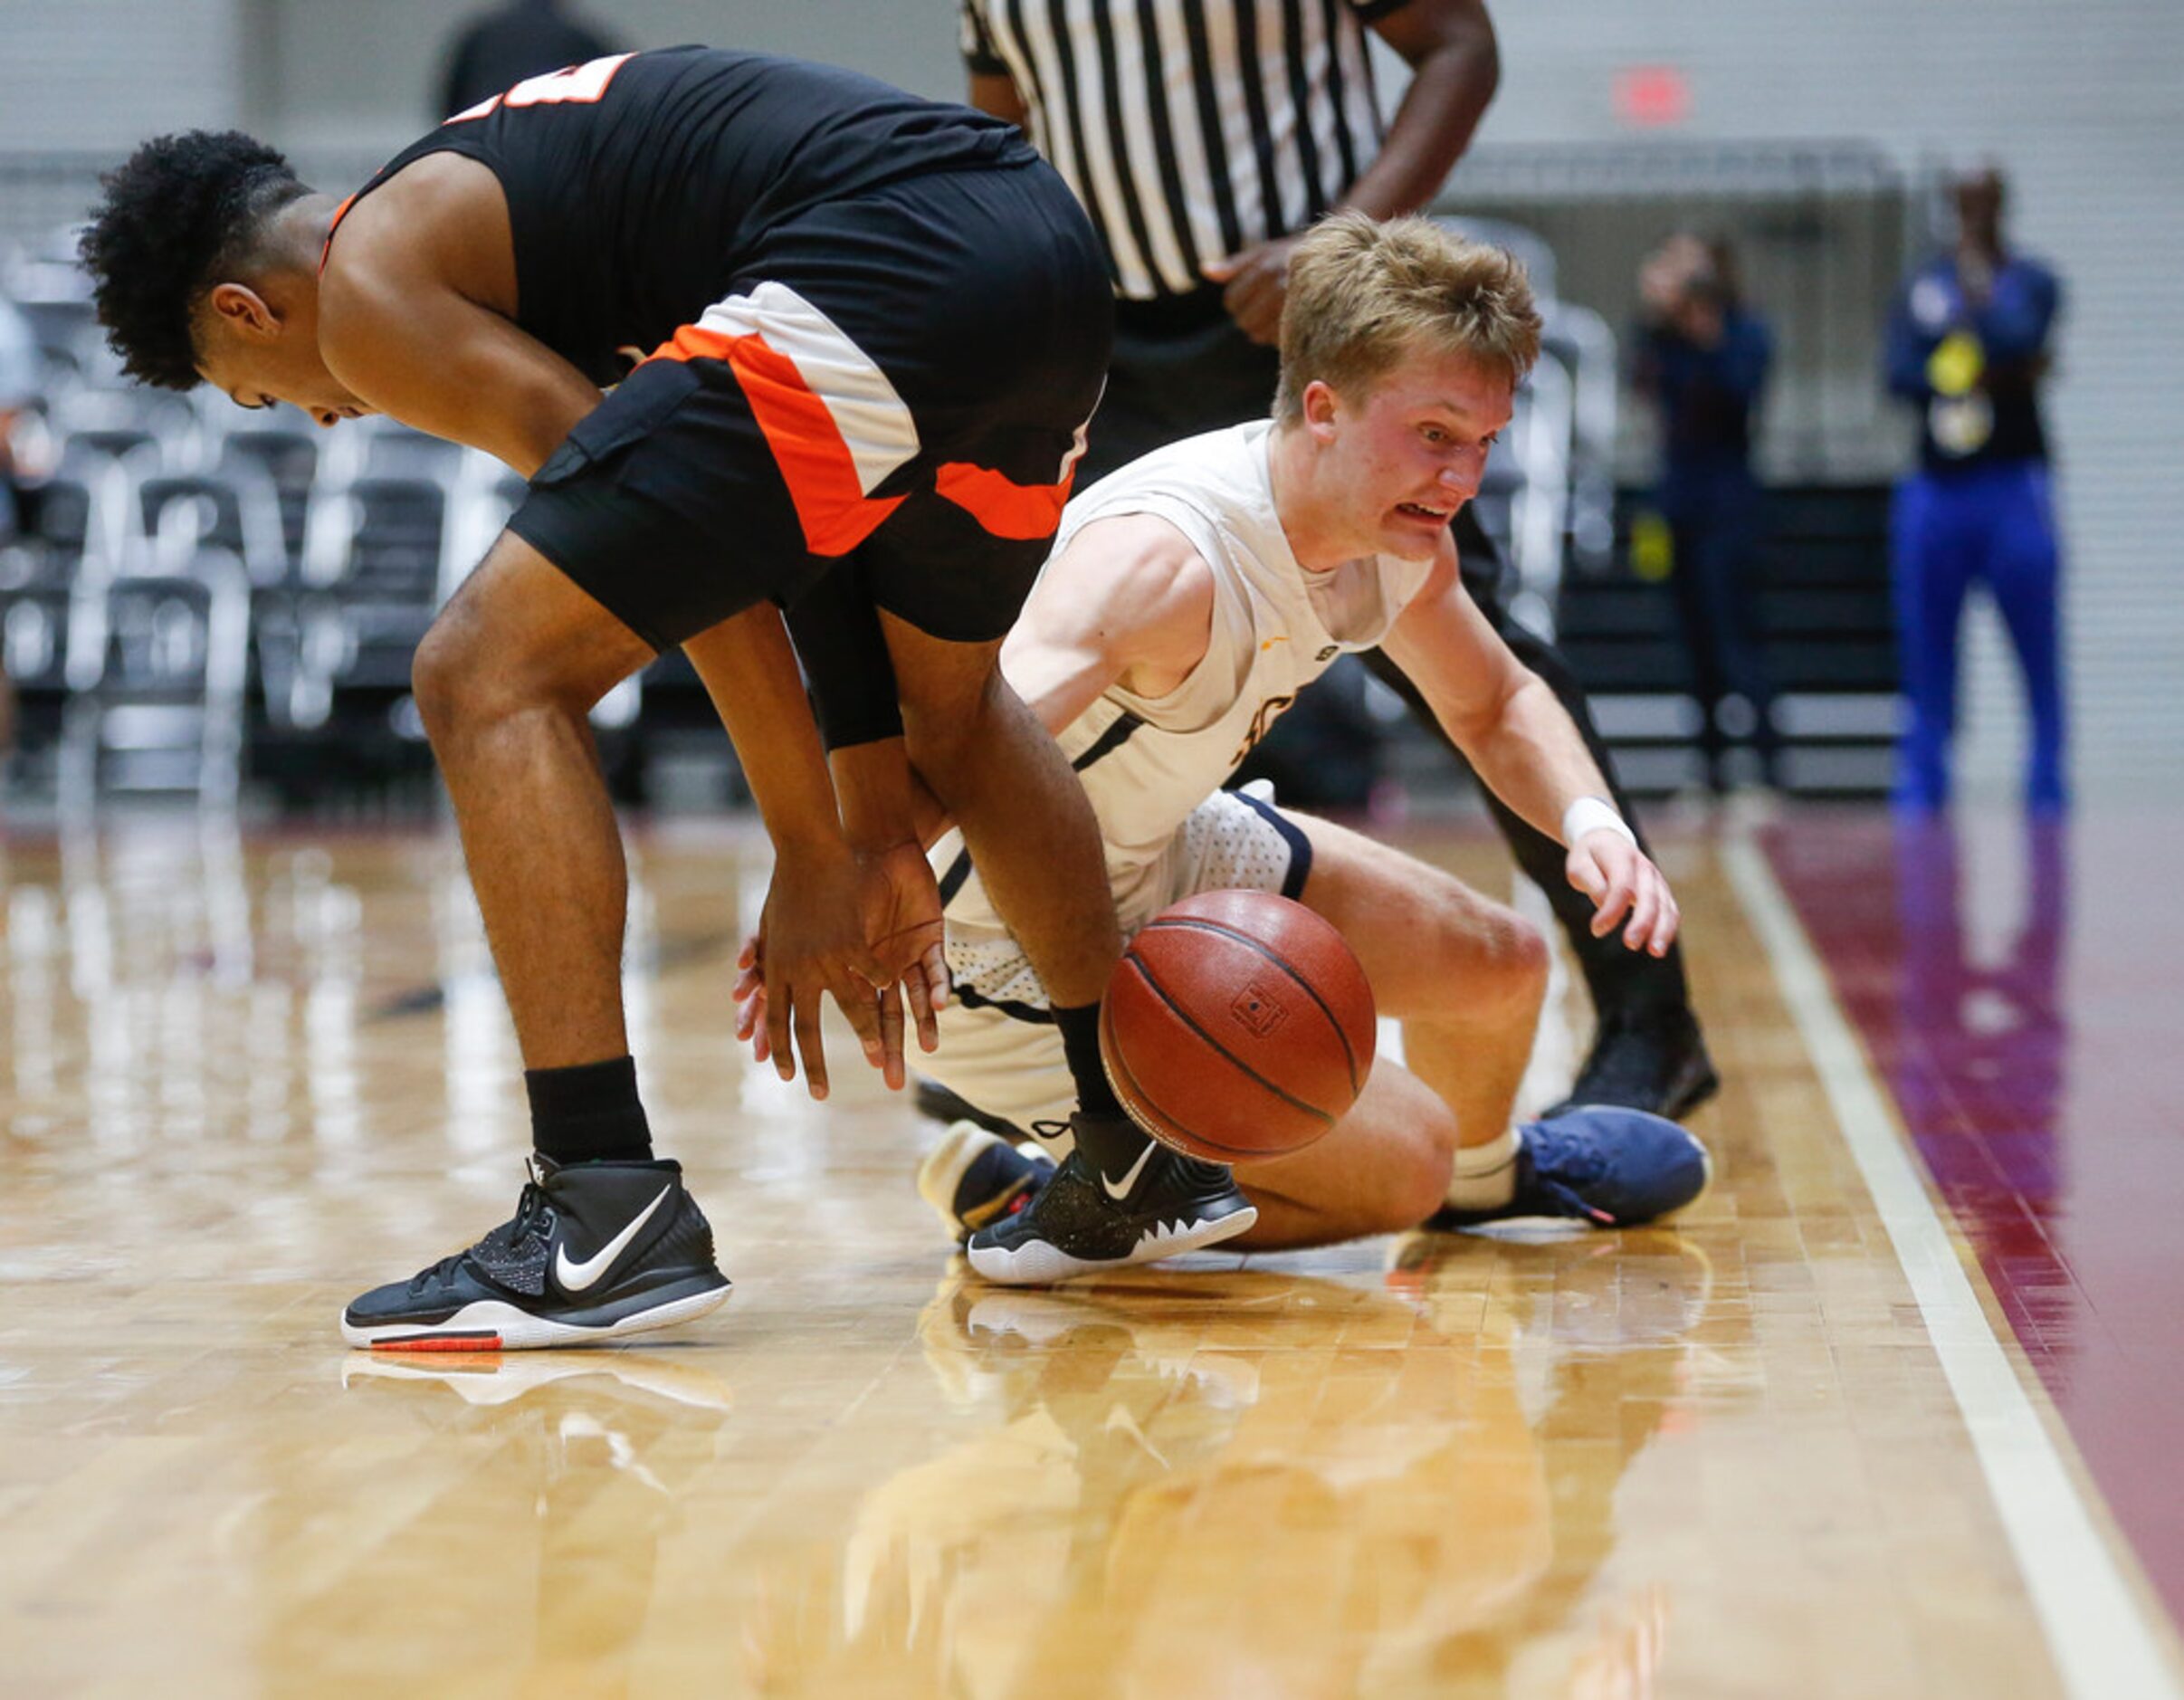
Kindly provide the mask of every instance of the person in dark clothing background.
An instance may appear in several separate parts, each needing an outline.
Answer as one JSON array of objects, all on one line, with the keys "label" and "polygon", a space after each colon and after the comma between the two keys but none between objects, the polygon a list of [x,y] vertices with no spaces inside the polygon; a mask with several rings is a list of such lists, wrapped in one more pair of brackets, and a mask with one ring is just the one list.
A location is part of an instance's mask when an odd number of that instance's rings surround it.
[{"label": "person in dark clothing background", "polygon": [[566,14],[561,0],[513,0],[476,19],[461,32],[449,53],[439,96],[439,116],[452,117],[501,93],[524,79],[620,52],[622,43]]},{"label": "person in dark clothing background", "polygon": [[[1114,357],[1076,488],[1170,441],[1268,414],[1276,387],[1278,333],[1291,248],[1323,213],[1350,206],[1383,217],[1423,209],[1438,192],[1479,122],[1499,80],[1495,36],[1483,0],[1347,0],[1267,14],[1250,0],[1104,0],[1070,10],[958,0],[972,104],[1019,123],[1079,195],[1106,245],[1118,295]],[[1591,936],[1588,908],[1563,878],[1564,847],[1487,798],[1522,869],[1547,894],[1581,965],[1598,1017],[1598,1034],[1569,1101],[1621,1104],[1675,1117],[1707,1099],[1719,1085],[1690,1003],[1680,946],[1656,960]],[[1636,821],[1574,674],[1557,650],[1508,616],[1502,559],[1466,506],[1454,522],[1464,586],[1513,653],[1548,683],[1577,722],[1625,820]],[[1367,29],[1399,54],[1414,73],[1392,121],[1384,126],[1373,88]],[[1376,667],[1438,738],[1407,680]],[[1239,52],[1279,32],[1279,52]]]},{"label": "person in dark clothing background", "polygon": [[1751,466],[1752,425],[1772,356],[1768,327],[1741,300],[1728,244],[1679,231],[1668,238],[1646,259],[1638,280],[1645,317],[1634,334],[1633,385],[1659,412],[1662,465],[1655,500],[1674,541],[1672,585],[1702,715],[1700,740],[1711,789],[1727,789],[1724,699],[1741,696],[1752,716],[1751,740],[1765,784],[1776,783],[1776,745],[1771,681],[1759,644],[1755,554],[1764,521],[1763,497]]}]

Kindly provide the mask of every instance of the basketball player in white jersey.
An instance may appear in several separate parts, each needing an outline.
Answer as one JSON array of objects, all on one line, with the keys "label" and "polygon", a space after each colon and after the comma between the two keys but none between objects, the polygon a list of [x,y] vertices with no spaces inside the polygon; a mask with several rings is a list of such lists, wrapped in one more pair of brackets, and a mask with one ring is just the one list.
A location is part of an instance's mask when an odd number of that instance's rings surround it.
[{"label": "basketball player in white jersey", "polygon": [[[1381,1012],[1403,1021],[1405,1064],[1379,1061],[1354,1110],[1305,1151],[1235,1169],[1250,1210],[1120,1235],[1105,1231],[1134,1178],[1107,1175],[1067,1141],[1072,1081],[1039,979],[993,910],[955,832],[935,845],[956,994],[925,1070],[997,1124],[1034,1135],[1058,1169],[975,1123],[958,1122],[924,1165],[920,1188],[967,1239],[971,1265],[992,1281],[1048,1282],[1228,1239],[1242,1249],[1306,1246],[1384,1231],[1553,1214],[1611,1227],[1653,1219],[1691,1201],[1708,1178],[1704,1149],[1675,1123],[1627,1108],[1582,1107],[1518,1130],[1511,1121],[1548,979],[1548,948],[1536,928],[1451,876],[1340,826],[1219,788],[1280,712],[1340,654],[1378,646],[1415,682],[1484,782],[1512,808],[1567,845],[1569,879],[1596,900],[1595,932],[1659,956],[1674,940],[1680,917],[1666,883],[1616,813],[1578,731],[1550,691],[1515,659],[1461,587],[1449,522],[1471,496],[1538,347],[1540,323],[1522,270],[1502,252],[1461,242],[1427,221],[1339,214],[1302,243],[1292,263],[1276,417],[1202,435],[1149,454],[1078,495],[1066,508],[1052,556],[1002,650],[1005,674],[1080,771],[1102,829],[1111,887],[1126,934],[1187,893],[1235,886],[1279,891],[1337,925],[1365,967]],[[742,1012],[745,1036],[759,1031],[755,995]]]}]

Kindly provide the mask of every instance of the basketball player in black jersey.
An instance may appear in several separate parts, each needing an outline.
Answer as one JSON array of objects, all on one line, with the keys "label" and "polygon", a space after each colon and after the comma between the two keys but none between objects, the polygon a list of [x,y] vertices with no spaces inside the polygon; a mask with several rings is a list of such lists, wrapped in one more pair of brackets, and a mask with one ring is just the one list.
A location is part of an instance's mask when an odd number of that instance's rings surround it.
[{"label": "basketball player in black jersey", "polygon": [[[306,189],[278,154],[235,133],[158,138],[114,173],[82,248],[111,339],[135,377],[176,389],[208,381],[248,408],[291,401],[326,425],[371,411],[492,453],[531,480],[507,530],[436,621],[415,657],[415,692],[447,786],[524,1058],[539,1162],[515,1217],[469,1250],[351,1304],[342,1323],[352,1344],[492,1348],[558,1344],[661,1326],[711,1309],[726,1294],[706,1224],[670,1162],[653,1160],[619,995],[626,871],[585,717],[604,692],[672,644],[688,652],[731,735],[778,855],[765,915],[766,975],[779,1059],[793,1030],[815,1096],[826,1089],[816,1003],[830,989],[893,1084],[901,1080],[902,983],[925,1037],[932,997],[944,996],[939,894],[909,825],[910,762],[960,821],[988,886],[1067,1011],[1082,1140],[1111,1173],[1130,1171],[1145,1141],[1116,1108],[1098,1064],[1096,1006],[1119,948],[1093,815],[1054,744],[1001,680],[995,658],[1053,535],[1108,358],[1112,311],[1098,242],[1065,186],[1008,126],[851,73],[764,56],[688,48],[603,59],[523,82],[446,121],[342,204]],[[842,788],[839,806],[781,616],[825,580],[828,605],[882,628],[897,702],[825,727]],[[1117,1211],[1149,1222],[1244,1208],[1226,1172],[1162,1155]]]}]

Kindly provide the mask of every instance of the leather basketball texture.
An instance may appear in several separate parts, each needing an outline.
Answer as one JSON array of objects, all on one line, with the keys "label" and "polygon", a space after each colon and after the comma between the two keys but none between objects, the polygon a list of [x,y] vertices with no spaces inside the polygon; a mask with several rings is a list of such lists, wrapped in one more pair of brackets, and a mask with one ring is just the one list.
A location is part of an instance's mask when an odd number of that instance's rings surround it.
[{"label": "leather basketball texture", "polygon": [[1125,1109],[1149,1134],[1190,1155],[1224,1162],[1262,1160],[1302,1150],[1329,1132],[1355,1102],[1371,1068],[1376,1036],[1374,1000],[1363,969],[1334,926],[1301,904],[1268,893],[1239,890],[1195,894],[1160,912],[1130,942],[1115,971],[1101,1012],[1102,1049],[1108,1075]]}]

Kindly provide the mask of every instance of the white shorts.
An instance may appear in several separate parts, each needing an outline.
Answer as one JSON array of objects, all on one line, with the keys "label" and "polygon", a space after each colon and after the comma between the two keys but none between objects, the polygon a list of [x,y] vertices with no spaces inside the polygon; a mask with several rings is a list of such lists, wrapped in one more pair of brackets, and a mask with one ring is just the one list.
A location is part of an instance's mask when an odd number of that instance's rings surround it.
[{"label": "white shorts", "polygon": [[[950,932],[946,948],[955,994],[939,1018],[940,1050],[914,1059],[918,1070],[986,1113],[1029,1132],[1035,1122],[1065,1120],[1075,1106],[1075,1092],[1044,987],[1017,944],[1011,939],[968,941]],[[1295,900],[1302,893],[1311,868],[1311,843],[1295,823],[1256,797],[1224,790],[1201,802],[1178,831],[1168,888],[1139,921],[1190,894],[1225,889],[1267,890]]]}]

